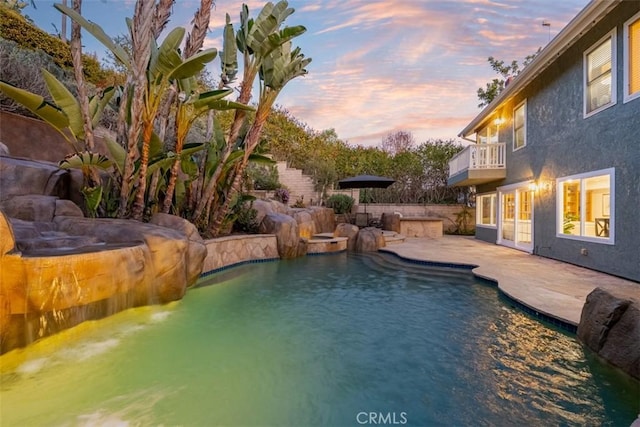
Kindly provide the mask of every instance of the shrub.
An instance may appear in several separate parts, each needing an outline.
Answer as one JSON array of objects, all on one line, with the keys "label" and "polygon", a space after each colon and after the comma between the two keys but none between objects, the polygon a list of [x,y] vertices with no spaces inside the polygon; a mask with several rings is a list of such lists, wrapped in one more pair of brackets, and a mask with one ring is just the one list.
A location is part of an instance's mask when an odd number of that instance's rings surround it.
[{"label": "shrub", "polygon": [[274,195],[274,199],[286,205],[289,201],[290,197],[289,191],[285,188],[279,188],[275,191]]},{"label": "shrub", "polygon": [[240,232],[244,232],[254,234],[258,233],[259,225],[256,220],[257,216],[257,210],[252,207],[252,202],[246,203],[240,206],[235,213],[236,217],[235,221],[233,225],[233,230]]},{"label": "shrub", "polygon": [[347,195],[343,194],[334,194],[328,198],[326,202],[326,206],[333,209],[336,214],[341,214],[350,213],[354,204],[355,200],[351,197]]},{"label": "shrub", "polygon": [[[41,70],[45,69],[51,73],[67,87],[75,95],[77,92],[73,75],[59,67],[50,56],[41,51],[36,51],[20,48],[16,42],[0,38],[0,79],[13,85],[44,97],[51,101],[49,92],[46,87]],[[3,110],[33,117],[36,117],[26,109],[3,94],[0,94],[0,105]]]},{"label": "shrub", "polygon": [[[0,37],[9,40],[15,41],[20,47],[31,50],[36,51],[40,50],[52,57],[53,61],[59,66],[64,69],[72,69],[73,64],[70,47],[60,39],[45,32],[29,22],[21,15],[17,12],[6,8],[0,7]],[[87,81],[97,85],[103,82],[106,78],[107,74],[102,68],[95,55],[82,54],[84,73]]]},{"label": "shrub", "polygon": [[253,180],[253,188],[256,190],[263,190],[272,191],[281,187],[279,180],[278,169],[274,166],[267,166],[251,164],[248,171],[249,178]]},{"label": "shrub", "polygon": [[304,202],[304,196],[299,197],[301,198],[296,199],[296,201],[292,206],[292,208],[305,208],[306,206]]}]

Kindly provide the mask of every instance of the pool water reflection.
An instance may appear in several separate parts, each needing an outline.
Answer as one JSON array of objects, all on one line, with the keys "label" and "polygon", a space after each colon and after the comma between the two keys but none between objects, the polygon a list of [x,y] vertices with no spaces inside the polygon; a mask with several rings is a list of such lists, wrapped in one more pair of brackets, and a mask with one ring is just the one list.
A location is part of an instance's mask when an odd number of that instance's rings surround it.
[{"label": "pool water reflection", "polygon": [[475,280],[470,273],[432,269],[409,264],[397,270],[381,256],[344,254],[241,266],[207,277],[201,287],[189,291],[183,301],[166,306],[130,310],[97,322],[89,322],[23,350],[3,355],[0,400],[2,406],[1,425],[88,425],[115,424],[146,425],[356,425],[374,414],[377,419],[407,425],[630,425],[640,410],[638,384],[588,356],[572,336],[545,326],[513,308],[499,298],[496,288]]}]

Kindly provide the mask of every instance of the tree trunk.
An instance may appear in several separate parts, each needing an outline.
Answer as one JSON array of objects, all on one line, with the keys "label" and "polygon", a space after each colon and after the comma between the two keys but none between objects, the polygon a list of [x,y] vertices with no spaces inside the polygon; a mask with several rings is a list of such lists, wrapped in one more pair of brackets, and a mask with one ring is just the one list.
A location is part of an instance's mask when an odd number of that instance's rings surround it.
[{"label": "tree trunk", "polygon": [[[146,73],[150,58],[151,50],[151,43],[156,20],[154,12],[155,0],[137,0],[131,31],[134,63],[132,65],[136,89],[131,111],[132,121],[140,117],[143,128],[143,144],[136,197],[132,210],[133,219],[142,220],[145,202],[146,180],[146,175],[149,152],[149,145],[153,129],[153,114],[146,110],[150,101],[147,87],[148,83]],[[129,140],[129,149],[137,143],[137,134],[135,134],[135,141]]]},{"label": "tree trunk", "polygon": [[[92,121],[89,112],[89,106],[87,90],[84,80],[82,58],[81,31],[81,26],[73,20],[72,25],[71,42],[70,46],[74,70],[74,74],[78,91],[78,97],[83,121],[85,149],[89,151],[94,151],[94,143]],[[73,8],[79,15],[81,12],[82,0],[73,0]]]},{"label": "tree trunk", "polygon": [[[204,217],[208,217],[209,207],[225,164],[229,157],[232,151],[246,117],[246,112],[242,110],[236,110],[234,120],[226,145],[220,158],[220,161],[216,170],[206,186],[203,194],[197,204],[192,216],[192,222],[197,223],[206,209],[207,213]],[[248,71],[242,84],[240,94],[236,102],[247,104],[251,97],[251,90],[257,71],[253,72]]]}]

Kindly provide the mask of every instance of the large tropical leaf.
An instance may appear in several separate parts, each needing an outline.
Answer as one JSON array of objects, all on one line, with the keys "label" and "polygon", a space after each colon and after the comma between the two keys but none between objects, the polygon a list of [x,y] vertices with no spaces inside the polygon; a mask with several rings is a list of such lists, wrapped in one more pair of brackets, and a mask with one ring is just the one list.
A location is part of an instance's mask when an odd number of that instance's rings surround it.
[{"label": "large tropical leaf", "polygon": [[206,108],[199,112],[200,114],[206,111],[211,110],[215,110],[219,111],[235,109],[235,110],[254,111],[255,109],[254,107],[244,104],[232,101],[226,100],[212,100],[206,104]]},{"label": "large tropical leaf", "polygon": [[223,50],[220,55],[221,69],[221,78],[225,86],[233,82],[236,78],[238,71],[238,66],[236,42],[234,34],[234,30],[229,14],[226,14],[226,22],[223,33]]},{"label": "large tropical leaf", "polygon": [[110,50],[113,54],[126,68],[130,68],[130,57],[126,50],[121,46],[115,43],[104,31],[100,26],[92,22],[88,21],[74,10],[61,4],[54,4],[54,7],[80,25],[91,34],[106,47]]},{"label": "large tropical leaf", "polygon": [[266,56],[276,49],[280,46],[298,36],[306,32],[306,27],[299,25],[298,26],[286,27],[279,31],[274,33],[270,34],[268,38],[262,45],[259,53],[263,56]]},{"label": "large tropical leaf", "polygon": [[101,154],[88,151],[83,151],[71,155],[59,162],[59,167],[63,169],[79,169],[83,170],[89,168],[96,168],[106,170],[110,168],[114,163],[106,156]]},{"label": "large tropical leaf", "polygon": [[268,165],[273,165],[277,163],[276,161],[271,158],[264,155],[253,153],[249,155],[248,159],[249,161],[257,164]]},{"label": "large tropical leaf", "polygon": [[253,27],[250,32],[247,40],[248,44],[255,52],[272,33],[278,30],[286,18],[294,12],[294,8],[288,8],[288,2],[285,0],[280,0],[275,6],[270,2],[265,5],[256,19]]},{"label": "large tropical leaf", "polygon": [[275,50],[267,57],[263,61],[260,71],[260,76],[266,86],[271,88],[276,91],[280,91],[290,80],[307,73],[306,66],[311,62],[311,58],[305,58],[298,47],[291,51],[291,42],[286,42],[279,48]]},{"label": "large tropical leaf", "polygon": [[125,149],[121,145],[109,138],[104,138],[105,142],[110,154],[110,158],[113,163],[121,176],[122,176],[124,169],[125,162],[127,154]]},{"label": "large tropical leaf", "polygon": [[201,72],[206,66],[209,63],[216,57],[217,51],[214,47],[200,52],[188,58],[172,70],[168,76],[169,79],[182,79],[195,76]]},{"label": "large tropical leaf", "polygon": [[84,140],[84,121],[79,103],[73,94],[52,74],[45,69],[42,69],[42,75],[49,92],[51,95],[55,103],[64,113],[66,115],[69,122],[69,128],[75,137],[80,140]]},{"label": "large tropical leaf", "polygon": [[181,27],[177,27],[169,33],[160,46],[156,48],[152,48],[152,53],[149,68],[150,80],[159,83],[163,78],[167,78],[178,66],[182,64],[182,58],[178,49],[184,37],[185,29]]},{"label": "large tropical leaf", "polygon": [[89,109],[92,120],[92,124],[93,128],[97,127],[101,118],[103,112],[106,107],[111,101],[118,91],[113,87],[108,87],[99,94],[95,95],[90,99],[89,104]]},{"label": "large tropical leaf", "polygon": [[72,142],[69,137],[63,130],[69,128],[69,120],[62,110],[56,106],[48,102],[41,96],[19,88],[12,85],[4,81],[0,81],[0,89],[3,93],[24,106],[30,111],[45,121],[58,131],[68,142]]}]

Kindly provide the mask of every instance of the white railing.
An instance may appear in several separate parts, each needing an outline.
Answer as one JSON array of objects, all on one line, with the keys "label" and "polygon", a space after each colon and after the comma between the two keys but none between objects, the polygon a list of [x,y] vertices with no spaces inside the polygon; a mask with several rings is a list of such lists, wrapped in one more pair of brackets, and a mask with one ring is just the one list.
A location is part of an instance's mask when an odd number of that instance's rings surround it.
[{"label": "white railing", "polygon": [[493,143],[491,144],[477,144],[468,146],[462,151],[456,154],[449,162],[449,178],[467,170],[488,169],[503,169],[506,167],[505,156],[506,143]]}]

